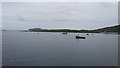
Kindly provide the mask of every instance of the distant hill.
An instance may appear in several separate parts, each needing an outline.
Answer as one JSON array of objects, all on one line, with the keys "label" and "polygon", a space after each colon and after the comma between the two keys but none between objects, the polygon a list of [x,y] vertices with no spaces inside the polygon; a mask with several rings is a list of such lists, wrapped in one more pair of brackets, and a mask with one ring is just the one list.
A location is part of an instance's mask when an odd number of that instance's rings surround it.
[{"label": "distant hill", "polygon": [[64,29],[49,29],[48,31],[48,29],[34,28],[28,30],[28,31],[35,32],[76,32],[80,33],[78,32],[83,33],[98,33],[107,32],[105,33],[110,32],[116,32],[120,33],[120,25],[116,25],[116,26],[107,27],[93,30],[78,30]]},{"label": "distant hill", "polygon": [[29,29],[29,31],[38,31],[43,29],[40,28],[31,28],[33,29]]},{"label": "distant hill", "polygon": [[116,26],[107,27],[94,30],[92,31],[99,32],[120,32],[120,25],[116,25]]}]

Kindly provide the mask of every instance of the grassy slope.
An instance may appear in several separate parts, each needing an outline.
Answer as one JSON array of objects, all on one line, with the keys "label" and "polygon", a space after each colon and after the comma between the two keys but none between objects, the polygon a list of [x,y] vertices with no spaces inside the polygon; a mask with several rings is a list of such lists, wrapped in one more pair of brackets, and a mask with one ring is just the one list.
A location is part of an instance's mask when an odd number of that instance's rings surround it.
[{"label": "grassy slope", "polygon": [[120,25],[116,25],[118,26],[114,26],[102,28],[94,30],[77,30],[63,29],[56,29],[52,30],[54,29],[48,30],[47,29],[41,30],[30,30],[28,31],[37,32],[75,32],[88,33],[93,33],[106,32],[120,32],[120,28],[119,30],[120,26]]},{"label": "grassy slope", "polygon": [[116,26],[107,27],[99,29],[94,30],[94,31],[99,32],[120,32],[120,25],[116,25]]}]

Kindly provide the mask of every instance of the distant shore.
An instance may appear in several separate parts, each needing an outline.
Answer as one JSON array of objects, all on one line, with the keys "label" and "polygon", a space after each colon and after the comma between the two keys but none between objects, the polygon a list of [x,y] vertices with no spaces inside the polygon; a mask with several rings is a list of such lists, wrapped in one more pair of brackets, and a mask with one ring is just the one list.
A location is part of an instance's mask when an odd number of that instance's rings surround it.
[{"label": "distant shore", "polygon": [[55,30],[27,30],[29,31],[26,30],[25,32],[64,32],[77,33],[98,33],[100,32],[96,32],[91,30],[75,30],[63,29],[57,29]]},{"label": "distant shore", "polygon": [[[120,34],[120,28],[119,30],[120,26],[120,25],[116,25],[114,26],[102,28],[91,30],[79,30],[65,29],[48,29],[36,28],[32,28],[25,30],[19,30],[22,32],[63,32],[76,33],[98,33],[111,34]],[[10,31],[5,29],[4,29],[1,31]],[[11,30],[14,31],[18,31],[16,30]]]},{"label": "distant shore", "polygon": [[119,30],[120,26],[120,25],[116,25],[114,26],[108,27],[96,29],[94,30],[79,30],[65,29],[46,29],[38,28],[34,28],[26,30],[24,31],[27,32],[65,32],[78,33],[107,33],[105,34],[112,33],[116,33],[120,34],[120,28]]}]

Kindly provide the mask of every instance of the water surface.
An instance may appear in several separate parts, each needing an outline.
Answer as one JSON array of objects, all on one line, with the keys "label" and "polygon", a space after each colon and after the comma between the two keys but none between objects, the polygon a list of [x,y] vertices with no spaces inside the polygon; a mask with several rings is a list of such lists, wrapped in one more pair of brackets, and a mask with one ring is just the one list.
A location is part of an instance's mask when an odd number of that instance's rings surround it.
[{"label": "water surface", "polygon": [[118,64],[118,35],[111,35],[101,34],[87,35],[84,33],[79,34],[86,37],[86,39],[77,39],[74,37],[78,34],[76,33],[69,33],[66,35],[64,35],[61,33],[41,32],[39,34],[35,32],[3,32],[2,38],[3,52],[3,56],[2,61],[3,59],[3,65],[10,66],[117,66]]}]

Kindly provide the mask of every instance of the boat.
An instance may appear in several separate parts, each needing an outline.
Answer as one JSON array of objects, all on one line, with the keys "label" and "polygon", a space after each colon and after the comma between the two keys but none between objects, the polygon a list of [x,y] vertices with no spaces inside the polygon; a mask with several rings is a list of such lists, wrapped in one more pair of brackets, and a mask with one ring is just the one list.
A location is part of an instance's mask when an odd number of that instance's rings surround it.
[{"label": "boat", "polygon": [[63,32],[62,34],[67,34],[67,32]]},{"label": "boat", "polygon": [[88,35],[90,34],[85,34]]},{"label": "boat", "polygon": [[76,39],[85,39],[85,37],[80,36],[76,36]]}]

